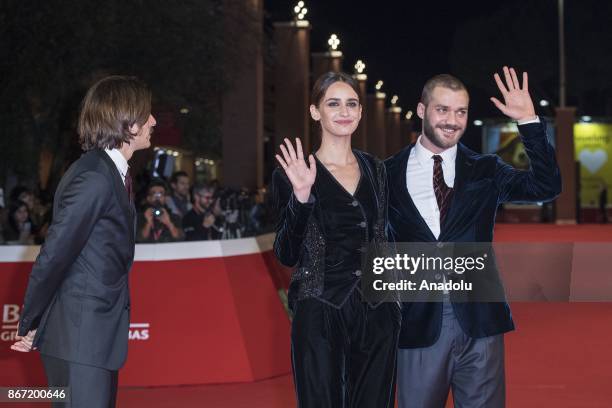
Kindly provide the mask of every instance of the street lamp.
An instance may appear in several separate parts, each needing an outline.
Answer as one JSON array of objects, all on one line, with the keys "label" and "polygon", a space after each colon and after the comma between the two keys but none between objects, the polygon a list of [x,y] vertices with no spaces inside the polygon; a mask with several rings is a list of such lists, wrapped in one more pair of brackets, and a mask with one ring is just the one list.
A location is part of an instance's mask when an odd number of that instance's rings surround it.
[{"label": "street lamp", "polygon": [[389,110],[390,112],[395,113],[401,113],[402,109],[401,107],[397,106],[397,103],[399,99],[398,95],[393,95],[391,99],[391,105],[392,105]]},{"label": "street lamp", "polygon": [[387,95],[383,92],[381,90],[384,83],[382,80],[380,80],[376,83],[375,87],[376,91],[376,98],[380,99],[384,99],[386,96]]},{"label": "street lamp", "polygon": [[363,81],[367,80],[367,76],[364,72],[364,71],[366,67],[365,63],[361,60],[359,60],[355,63],[354,67],[355,71],[355,77],[357,80],[361,80]]},{"label": "street lamp", "polygon": [[338,46],[340,45],[340,40],[336,34],[332,34],[328,40],[329,50],[330,55],[333,57],[340,57],[342,56],[342,52],[338,50]]},{"label": "street lamp", "polygon": [[305,19],[306,13],[307,15],[308,10],[305,6],[305,5],[304,1],[299,1],[293,10],[294,12],[294,21],[296,26],[299,27],[307,27],[309,26],[309,22]]}]

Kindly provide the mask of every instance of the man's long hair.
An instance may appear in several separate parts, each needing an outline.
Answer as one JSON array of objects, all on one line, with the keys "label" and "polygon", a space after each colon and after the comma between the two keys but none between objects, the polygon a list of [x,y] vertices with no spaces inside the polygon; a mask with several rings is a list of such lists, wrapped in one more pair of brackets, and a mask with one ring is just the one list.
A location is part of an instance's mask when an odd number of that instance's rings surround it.
[{"label": "man's long hair", "polygon": [[134,77],[124,76],[110,76],[102,79],[93,85],[88,91],[83,101],[78,123],[79,141],[83,150],[120,148],[125,143],[129,143],[134,136],[130,131],[130,127],[136,124],[140,127],[146,123],[151,112],[151,92],[145,83]]}]

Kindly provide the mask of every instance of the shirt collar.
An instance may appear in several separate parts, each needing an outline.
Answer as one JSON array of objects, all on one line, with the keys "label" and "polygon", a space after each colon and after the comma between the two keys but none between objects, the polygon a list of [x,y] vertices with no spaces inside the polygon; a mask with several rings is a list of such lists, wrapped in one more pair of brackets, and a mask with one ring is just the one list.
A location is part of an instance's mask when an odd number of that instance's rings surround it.
[{"label": "shirt collar", "polygon": [[115,148],[116,149],[105,149],[105,151],[109,156],[115,164],[122,177],[125,178],[128,170],[129,166],[127,161],[123,155],[119,150]]},{"label": "shirt collar", "polygon": [[[420,135],[416,142],[414,149],[418,162],[424,167],[428,166],[432,166],[433,161],[432,156],[436,154],[432,152],[423,146],[421,142],[422,135]],[[455,145],[438,154],[443,158],[442,162],[444,166],[454,166],[456,158],[457,152],[457,145]]]}]

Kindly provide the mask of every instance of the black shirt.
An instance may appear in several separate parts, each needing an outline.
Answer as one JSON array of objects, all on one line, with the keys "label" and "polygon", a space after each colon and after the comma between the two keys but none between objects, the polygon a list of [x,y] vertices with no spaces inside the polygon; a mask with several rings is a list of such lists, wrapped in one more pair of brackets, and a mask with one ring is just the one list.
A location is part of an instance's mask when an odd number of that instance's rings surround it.
[{"label": "black shirt", "polygon": [[206,213],[199,213],[194,210],[196,209],[191,209],[183,218],[183,229],[185,234],[185,238],[187,241],[208,240],[216,240],[221,239],[222,230],[220,228],[218,224],[219,219],[218,216],[215,222],[210,228],[204,228],[203,223],[204,217]]}]

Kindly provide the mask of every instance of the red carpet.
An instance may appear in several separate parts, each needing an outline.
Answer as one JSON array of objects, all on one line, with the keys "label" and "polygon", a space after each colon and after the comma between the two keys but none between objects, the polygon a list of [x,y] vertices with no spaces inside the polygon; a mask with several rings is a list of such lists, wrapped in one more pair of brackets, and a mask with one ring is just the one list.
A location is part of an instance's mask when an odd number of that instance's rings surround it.
[{"label": "red carpet", "polygon": [[[521,303],[512,305],[518,329],[506,336],[507,408],[608,408],[612,406],[612,312],[612,303],[566,303],[562,304],[546,303]],[[285,376],[252,383],[175,387],[139,388],[120,388],[118,408],[176,408],[286,408],[295,407],[291,377]],[[41,408],[47,404],[0,404],[0,407]]]},{"label": "red carpet", "polygon": [[[557,408],[612,407],[612,303],[566,303],[562,304],[544,303],[534,304],[520,303],[512,306],[518,330],[506,336],[507,406],[525,408]],[[240,408],[283,408],[294,407],[293,386],[290,376],[252,383],[163,388],[122,388],[119,397],[119,408],[143,407],[158,408],[183,407]]]}]

